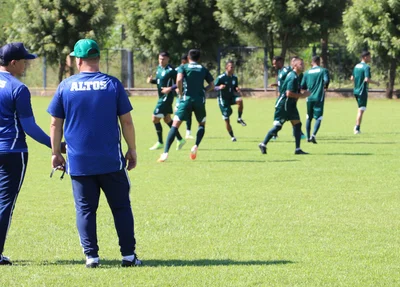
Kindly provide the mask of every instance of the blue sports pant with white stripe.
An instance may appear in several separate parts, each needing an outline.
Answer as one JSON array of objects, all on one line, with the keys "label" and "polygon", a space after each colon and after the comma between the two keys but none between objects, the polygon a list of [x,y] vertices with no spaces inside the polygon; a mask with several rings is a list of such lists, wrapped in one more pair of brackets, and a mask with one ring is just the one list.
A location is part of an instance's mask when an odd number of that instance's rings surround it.
[{"label": "blue sports pant with white stripe", "polygon": [[129,196],[130,188],[130,184],[128,176],[125,169],[116,172],[98,175],[82,176],[71,176],[76,212],[76,221],[82,247],[87,258],[94,258],[98,257],[98,250],[96,214],[99,203],[100,193],[100,189],[103,190],[113,215],[115,226],[119,240],[120,249],[122,256],[126,256],[133,255],[135,251],[134,220]]},{"label": "blue sports pant with white stripe", "polygon": [[8,230],[10,226],[12,216],[16,201],[24,179],[28,158],[28,152],[19,152],[17,153],[0,153],[0,254],[2,254]]}]

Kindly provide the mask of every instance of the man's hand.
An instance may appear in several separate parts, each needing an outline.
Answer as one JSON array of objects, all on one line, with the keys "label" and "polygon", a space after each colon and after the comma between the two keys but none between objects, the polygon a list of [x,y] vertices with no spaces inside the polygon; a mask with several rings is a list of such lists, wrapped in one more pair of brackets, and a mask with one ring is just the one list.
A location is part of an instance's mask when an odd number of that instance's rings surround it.
[{"label": "man's hand", "polygon": [[64,167],[65,165],[65,160],[61,154],[55,154],[53,155],[52,156],[52,168],[55,168],[60,166]]},{"label": "man's hand", "polygon": [[219,86],[220,91],[221,90],[225,88],[227,86],[223,84],[222,84],[220,85]]},{"label": "man's hand", "polygon": [[135,168],[137,164],[137,157],[136,150],[130,149],[128,149],[127,154],[126,152],[125,158],[127,161],[127,170],[130,171],[130,170]]},{"label": "man's hand", "polygon": [[172,91],[172,87],[163,87],[162,86],[161,91],[163,94],[168,94]]},{"label": "man's hand", "polygon": [[236,88],[236,92],[241,93],[241,90],[239,86],[237,87]]},{"label": "man's hand", "polygon": [[306,90],[307,91],[304,91],[300,94],[302,95],[301,98],[308,98],[306,97],[310,96],[311,93],[310,92]]},{"label": "man's hand", "polygon": [[151,75],[149,76],[148,76],[146,81],[147,83],[151,83],[152,77],[152,75]]}]

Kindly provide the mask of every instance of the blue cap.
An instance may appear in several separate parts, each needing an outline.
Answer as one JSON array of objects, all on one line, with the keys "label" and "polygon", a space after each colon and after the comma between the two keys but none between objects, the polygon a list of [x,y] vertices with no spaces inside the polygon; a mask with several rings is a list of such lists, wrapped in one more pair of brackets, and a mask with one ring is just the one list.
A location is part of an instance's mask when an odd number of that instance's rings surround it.
[{"label": "blue cap", "polygon": [[2,58],[5,62],[9,62],[12,60],[30,59],[34,59],[38,56],[34,54],[30,54],[21,42],[13,42],[15,43],[11,43],[7,44],[0,48],[0,58]]}]

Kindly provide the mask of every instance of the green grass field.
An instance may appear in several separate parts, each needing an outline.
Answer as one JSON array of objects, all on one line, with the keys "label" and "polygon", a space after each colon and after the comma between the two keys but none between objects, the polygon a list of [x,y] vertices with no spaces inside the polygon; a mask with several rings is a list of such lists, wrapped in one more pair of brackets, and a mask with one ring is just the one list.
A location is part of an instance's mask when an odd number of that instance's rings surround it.
[{"label": "green grass field", "polygon": [[[30,155],[27,174],[16,207],[4,254],[11,257],[15,265],[1,267],[0,286],[400,286],[400,280],[399,143],[400,102],[371,99],[362,127],[363,134],[357,136],[352,133],[356,114],[356,102],[352,99],[327,99],[323,123],[315,145],[302,141],[302,148],[311,154],[306,156],[294,156],[294,140],[289,122],[285,125],[278,140],[269,144],[268,155],[261,155],[257,146],[272,125],[274,99],[245,99],[244,118],[249,126],[233,125],[238,142],[232,143],[226,131],[215,98],[207,101],[208,112],[206,133],[195,161],[189,160],[189,152],[193,139],[180,151],[175,151],[175,143],[166,163],[156,163],[161,151],[148,151],[157,140],[151,118],[156,98],[133,97],[133,116],[136,127],[138,151],[138,167],[129,173],[132,181],[131,199],[135,218],[138,256],[145,262],[141,268],[119,268],[120,259],[119,248],[111,214],[103,195],[98,212],[98,233],[102,267],[97,269],[86,269],[75,224],[75,216],[70,179],[49,178],[51,151],[29,139]],[[32,98],[37,122],[45,131],[49,130],[50,118],[46,111],[50,98]],[[298,104],[304,121],[305,103],[302,99]],[[164,139],[169,128],[164,125]],[[232,118],[236,121],[236,107]]]}]

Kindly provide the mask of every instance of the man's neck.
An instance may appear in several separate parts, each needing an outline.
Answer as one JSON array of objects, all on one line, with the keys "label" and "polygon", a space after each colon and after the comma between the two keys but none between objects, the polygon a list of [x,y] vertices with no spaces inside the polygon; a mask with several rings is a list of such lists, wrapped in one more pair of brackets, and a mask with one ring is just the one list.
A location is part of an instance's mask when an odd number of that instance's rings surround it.
[{"label": "man's neck", "polygon": [[233,72],[231,72],[231,73],[226,71],[226,75],[229,75],[227,76],[232,77],[233,76]]}]

